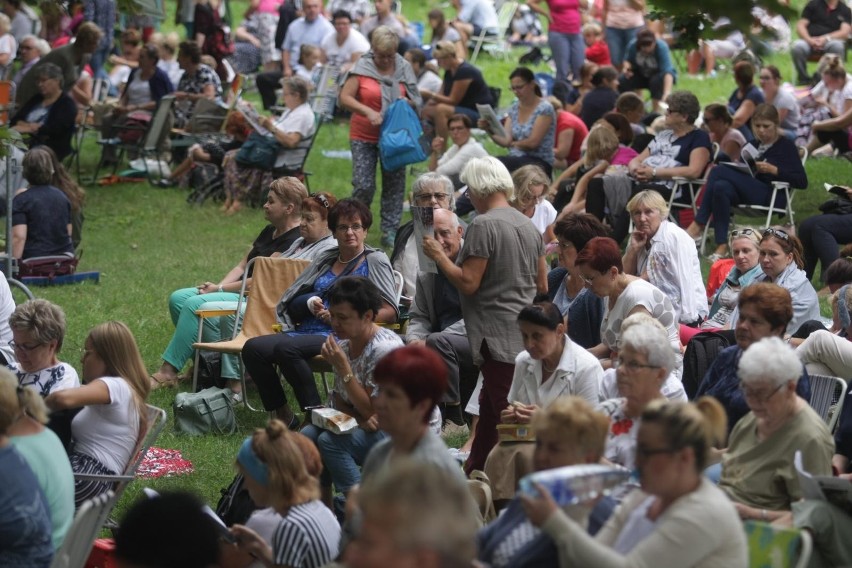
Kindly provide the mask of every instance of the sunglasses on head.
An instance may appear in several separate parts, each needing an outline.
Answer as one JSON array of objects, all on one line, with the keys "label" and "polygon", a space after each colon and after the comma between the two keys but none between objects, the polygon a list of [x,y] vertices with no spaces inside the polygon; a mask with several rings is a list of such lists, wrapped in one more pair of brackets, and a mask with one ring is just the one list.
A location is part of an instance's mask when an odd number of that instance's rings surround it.
[{"label": "sunglasses on head", "polygon": [[789,237],[788,233],[782,230],[778,229],[771,228],[767,228],[762,233],[763,237],[770,236],[774,236],[785,241],[789,241]]},{"label": "sunglasses on head", "polygon": [[314,199],[321,205],[326,209],[330,209],[331,205],[327,198],[321,194],[313,194],[309,196]]},{"label": "sunglasses on head", "polygon": [[747,228],[739,230],[731,230],[731,238],[736,238],[742,236],[746,236],[746,237],[757,234],[755,230],[751,228]]}]

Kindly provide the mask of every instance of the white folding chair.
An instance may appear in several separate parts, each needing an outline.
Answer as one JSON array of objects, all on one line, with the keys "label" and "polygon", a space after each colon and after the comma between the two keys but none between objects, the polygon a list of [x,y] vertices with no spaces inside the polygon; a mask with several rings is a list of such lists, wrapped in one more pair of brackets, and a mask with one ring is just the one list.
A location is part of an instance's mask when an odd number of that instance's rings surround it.
[{"label": "white folding chair", "polygon": [[498,29],[496,35],[490,35],[486,29],[481,30],[480,34],[470,38],[469,43],[473,44],[473,52],[470,61],[473,65],[478,57],[479,52],[483,49],[490,52],[499,51],[504,60],[508,60],[510,49],[508,45],[507,34],[513,18],[514,14],[518,7],[518,2],[512,1],[506,1],[500,7],[498,13]]},{"label": "white folding chair", "polygon": [[809,375],[811,391],[810,405],[823,419],[832,433],[836,429],[846,397],[847,391],[847,382],[838,377],[811,374]]},{"label": "white folding chair", "polygon": [[82,503],[78,510],[61,546],[55,554],[50,568],[84,568],[92,549],[92,545],[101,528],[103,520],[109,513],[115,504],[115,495],[113,491],[108,491]]}]

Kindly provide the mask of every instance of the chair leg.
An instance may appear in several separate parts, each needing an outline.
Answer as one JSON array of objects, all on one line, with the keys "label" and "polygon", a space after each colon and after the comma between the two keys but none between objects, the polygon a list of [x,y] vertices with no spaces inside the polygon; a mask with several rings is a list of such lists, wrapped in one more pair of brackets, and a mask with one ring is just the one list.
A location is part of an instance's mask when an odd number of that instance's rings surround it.
[{"label": "chair leg", "polygon": [[706,249],[706,245],[707,239],[709,232],[710,222],[708,219],[708,223],[704,227],[704,228],[699,249],[699,255],[704,255]]},{"label": "chair leg", "polygon": [[258,409],[253,407],[250,403],[248,399],[247,390],[247,385],[245,375],[246,375],[244,366],[241,357],[239,359],[239,375],[241,386],[242,398],[244,406],[250,411],[257,412],[263,411],[262,409]]}]

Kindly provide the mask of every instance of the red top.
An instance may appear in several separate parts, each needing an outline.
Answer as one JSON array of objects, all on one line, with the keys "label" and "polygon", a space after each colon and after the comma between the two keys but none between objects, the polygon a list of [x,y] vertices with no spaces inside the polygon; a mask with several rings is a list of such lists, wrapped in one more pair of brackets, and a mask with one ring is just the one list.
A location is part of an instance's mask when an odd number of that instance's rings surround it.
[{"label": "red top", "polygon": [[[370,77],[358,75],[358,88],[356,94],[356,100],[377,112],[381,111],[382,102],[381,87],[378,81]],[[371,124],[368,118],[356,112],[353,112],[350,123],[350,139],[355,140],[372,143],[378,143],[381,127]],[[405,87],[400,82],[400,96],[405,96]]]},{"label": "red top", "polygon": [[556,131],[556,136],[554,140],[554,148],[558,142],[559,135],[564,131],[572,128],[575,132],[572,142],[571,148],[566,158],[569,164],[575,162],[581,158],[581,146],[588,133],[588,129],[583,121],[576,115],[567,111],[559,111],[557,114]]},{"label": "red top", "polygon": [[600,40],[591,46],[586,46],[585,58],[590,61],[600,66],[607,65],[612,65],[609,47],[605,41]]}]

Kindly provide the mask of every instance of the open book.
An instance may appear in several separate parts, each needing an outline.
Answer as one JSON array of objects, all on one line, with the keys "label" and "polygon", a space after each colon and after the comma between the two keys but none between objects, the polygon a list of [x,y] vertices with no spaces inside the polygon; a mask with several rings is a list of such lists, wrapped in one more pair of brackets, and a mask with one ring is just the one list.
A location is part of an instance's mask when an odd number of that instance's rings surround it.
[{"label": "open book", "polygon": [[824,187],[827,192],[834,194],[842,198],[849,199],[849,192],[850,188],[846,186],[835,185],[828,183],[824,183]]},{"label": "open book", "polygon": [[251,127],[260,135],[267,136],[271,135],[271,132],[261,125],[263,119],[254,107],[249,104],[245,101],[240,101],[237,106],[237,108],[242,114]]},{"label": "open book", "polygon": [[496,113],[491,105],[487,105],[478,104],[476,105],[480,118],[488,122],[490,131],[500,137],[505,137],[507,136],[506,132],[496,114]]},{"label": "open book", "polygon": [[852,515],[852,481],[838,477],[828,476],[815,476],[804,470],[801,451],[797,451],[794,456],[794,463],[803,497],[809,499],[825,501],[838,507],[848,513]]},{"label": "open book", "polygon": [[732,168],[749,175],[755,177],[757,173],[756,162],[759,156],[757,149],[752,144],[746,144],[741,151],[741,162],[721,162],[721,164]]}]

